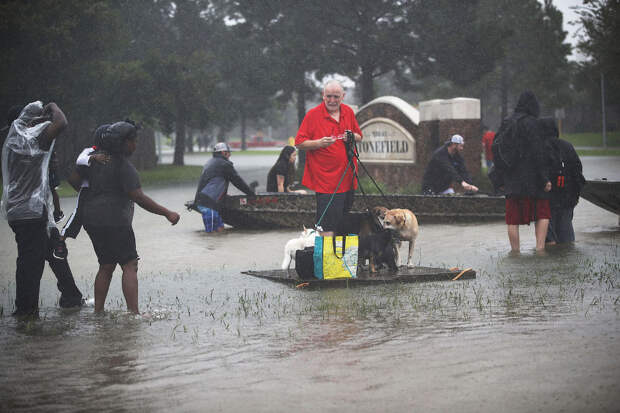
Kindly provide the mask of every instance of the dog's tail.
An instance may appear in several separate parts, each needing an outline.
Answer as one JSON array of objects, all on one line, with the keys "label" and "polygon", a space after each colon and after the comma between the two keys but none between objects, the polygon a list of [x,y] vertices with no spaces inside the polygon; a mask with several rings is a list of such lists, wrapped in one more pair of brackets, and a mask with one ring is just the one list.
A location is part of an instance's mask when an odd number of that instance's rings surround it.
[{"label": "dog's tail", "polygon": [[290,254],[286,252],[285,253],[284,258],[281,267],[284,270],[288,269],[292,260],[292,258]]}]

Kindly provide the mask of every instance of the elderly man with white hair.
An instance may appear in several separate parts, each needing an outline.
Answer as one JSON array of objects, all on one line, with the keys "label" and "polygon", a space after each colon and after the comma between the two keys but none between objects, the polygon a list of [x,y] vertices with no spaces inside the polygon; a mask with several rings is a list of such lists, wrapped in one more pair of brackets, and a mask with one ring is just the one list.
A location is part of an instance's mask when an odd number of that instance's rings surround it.
[{"label": "elderly man with white hair", "polygon": [[308,111],[296,135],[295,144],[298,149],[306,151],[306,160],[302,184],[316,193],[317,211],[316,218],[322,228],[321,235],[332,236],[338,230],[338,226],[343,220],[344,215],[349,211],[352,205],[354,192],[357,186],[353,171],[357,166],[355,159],[352,159],[353,165],[349,165],[346,143],[346,131],[351,131],[356,141],[362,141],[362,134],[352,109],[343,102],[345,95],[344,89],[338,81],[333,80],[326,83],[323,90],[323,102],[317,106]]},{"label": "elderly man with white hair", "polygon": [[447,142],[434,152],[430,161],[424,173],[422,187],[423,193],[428,194],[455,194],[454,185],[459,183],[465,191],[473,192],[477,192],[478,188],[472,184],[472,180],[465,166],[465,162],[460,154],[464,148],[464,138],[460,135],[454,134]]}]

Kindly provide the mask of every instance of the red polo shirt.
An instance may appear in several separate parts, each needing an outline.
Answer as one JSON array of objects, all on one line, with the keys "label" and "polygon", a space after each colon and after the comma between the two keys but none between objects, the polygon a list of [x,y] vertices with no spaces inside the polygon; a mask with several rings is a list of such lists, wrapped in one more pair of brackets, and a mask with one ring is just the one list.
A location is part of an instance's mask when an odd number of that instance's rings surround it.
[{"label": "red polo shirt", "polygon": [[[343,140],[338,140],[328,147],[307,151],[302,184],[310,189],[320,193],[333,193],[338,185],[348,163],[345,144]],[[307,140],[315,140],[328,136],[336,136],[344,134],[345,130],[350,130],[362,136],[362,134],[352,109],[345,104],[341,104],[339,122],[330,116],[323,101],[321,104],[308,111],[296,135],[295,146]],[[338,189],[339,193],[348,191],[357,187],[357,182],[352,183],[353,171],[349,167]]]}]

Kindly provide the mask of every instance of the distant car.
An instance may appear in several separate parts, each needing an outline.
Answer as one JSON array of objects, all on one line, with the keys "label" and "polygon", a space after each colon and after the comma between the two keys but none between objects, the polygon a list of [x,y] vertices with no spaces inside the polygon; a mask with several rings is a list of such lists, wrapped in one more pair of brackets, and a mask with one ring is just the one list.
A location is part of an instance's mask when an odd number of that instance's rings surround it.
[{"label": "distant car", "polygon": [[[261,136],[253,136],[246,140],[246,144],[247,148],[253,148],[276,147],[282,147],[286,145],[286,141],[278,141]],[[241,149],[241,141],[234,141],[232,142],[228,142],[230,147],[234,149]]]}]

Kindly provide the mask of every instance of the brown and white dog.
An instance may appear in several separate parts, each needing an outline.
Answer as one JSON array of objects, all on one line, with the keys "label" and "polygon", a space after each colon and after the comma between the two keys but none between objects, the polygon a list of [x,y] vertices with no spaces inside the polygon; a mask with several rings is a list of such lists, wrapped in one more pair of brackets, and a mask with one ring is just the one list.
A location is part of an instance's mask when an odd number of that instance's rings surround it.
[{"label": "brown and white dog", "polygon": [[[416,216],[409,209],[392,209],[379,212],[384,212],[383,219],[379,218],[384,228],[395,231],[398,237],[402,241],[408,241],[409,245],[407,262],[407,266],[412,266],[413,250],[414,250],[415,242],[419,232],[418,224]],[[396,260],[397,265],[399,261],[397,253]],[[373,211],[377,209],[377,206]]]},{"label": "brown and white dog", "polygon": [[371,211],[374,216],[381,225],[382,227],[384,221],[385,215],[388,210],[388,208],[381,206],[374,206]]}]

